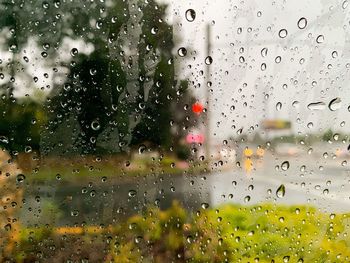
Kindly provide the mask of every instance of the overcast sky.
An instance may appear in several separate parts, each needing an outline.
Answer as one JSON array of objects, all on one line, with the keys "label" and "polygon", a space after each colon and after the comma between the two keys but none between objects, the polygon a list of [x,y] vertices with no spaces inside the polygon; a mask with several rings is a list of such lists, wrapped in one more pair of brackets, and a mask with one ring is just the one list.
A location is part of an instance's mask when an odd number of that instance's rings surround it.
[{"label": "overcast sky", "polygon": [[[280,1],[262,0],[241,1],[219,0],[203,1],[173,0],[169,9],[169,20],[175,24],[175,33],[180,35],[176,48],[185,47],[196,54],[189,54],[184,58],[178,57],[178,78],[188,77],[195,82],[191,87],[203,102],[206,81],[199,71],[205,70],[205,49],[206,41],[205,25],[210,23],[212,31],[212,53],[211,78],[213,92],[211,98],[211,123],[212,131],[219,139],[227,137],[241,128],[246,131],[252,126],[260,125],[261,120],[277,118],[291,120],[294,132],[318,132],[331,127],[335,130],[350,132],[350,112],[346,109],[350,103],[349,81],[350,55],[349,43],[350,39],[349,13],[350,9],[346,1],[310,1],[298,0]],[[341,100],[341,108],[332,112],[328,107],[329,102],[338,96]],[[186,21],[185,12],[190,8],[196,11],[196,19],[192,22]],[[322,101],[325,105],[318,110],[308,110],[308,104]],[[297,22],[304,17],[308,23],[305,28],[300,29]],[[281,39],[278,33],[284,28],[288,35]],[[275,61],[277,56],[281,57],[280,64]],[[244,57],[244,62],[240,62],[240,57]]]}]

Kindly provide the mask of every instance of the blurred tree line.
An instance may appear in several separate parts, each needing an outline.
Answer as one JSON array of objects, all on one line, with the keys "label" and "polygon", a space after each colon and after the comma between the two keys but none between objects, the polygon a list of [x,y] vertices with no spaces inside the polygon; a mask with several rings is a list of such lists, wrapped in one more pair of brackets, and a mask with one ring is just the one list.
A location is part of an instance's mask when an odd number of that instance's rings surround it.
[{"label": "blurred tree line", "polygon": [[[196,125],[193,113],[184,105],[194,103],[194,99],[185,80],[175,81],[174,60],[172,50],[174,46],[172,26],[165,21],[166,5],[160,5],[153,0],[147,1],[64,1],[57,0],[50,2],[34,1],[1,1],[0,6],[0,32],[4,37],[3,49],[8,51],[12,58],[0,64],[2,83],[2,99],[0,103],[2,118],[0,125],[0,144],[12,151],[40,150],[42,154],[78,154],[113,153],[126,151],[132,147],[144,143],[167,151],[171,146],[181,147],[181,141],[189,127]],[[67,69],[64,84],[53,83],[45,103],[39,103],[33,98],[20,99],[13,95],[18,88],[17,77],[27,78],[26,87],[36,87],[32,77],[25,69],[28,62],[22,55],[32,39],[42,51],[35,55],[44,61],[57,73],[63,68]],[[83,40],[84,44],[92,46],[92,53],[81,52],[78,46],[68,51],[71,58],[67,61],[61,60],[63,39]]]}]

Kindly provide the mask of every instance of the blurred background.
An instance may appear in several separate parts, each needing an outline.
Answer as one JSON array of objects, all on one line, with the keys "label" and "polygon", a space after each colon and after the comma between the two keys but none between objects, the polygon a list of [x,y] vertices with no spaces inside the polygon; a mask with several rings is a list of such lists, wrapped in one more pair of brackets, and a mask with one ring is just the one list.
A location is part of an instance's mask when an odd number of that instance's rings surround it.
[{"label": "blurred background", "polygon": [[347,45],[349,41],[349,1],[212,1],[208,2],[188,1],[125,0],[77,1],[4,1],[0,2],[0,133],[1,161],[0,262],[165,262],[341,262],[347,262],[350,256],[348,232],[350,196],[349,158],[350,154],[348,117],[350,110],[348,85],[350,63]]}]

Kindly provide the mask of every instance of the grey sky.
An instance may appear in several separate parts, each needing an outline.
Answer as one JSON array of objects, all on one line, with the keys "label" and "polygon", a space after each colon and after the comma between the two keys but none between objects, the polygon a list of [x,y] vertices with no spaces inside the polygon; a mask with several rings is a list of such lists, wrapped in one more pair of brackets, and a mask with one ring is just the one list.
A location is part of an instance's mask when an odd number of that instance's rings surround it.
[{"label": "grey sky", "polygon": [[[350,55],[348,45],[350,38],[349,14],[350,8],[345,1],[270,1],[266,0],[252,1],[236,1],[224,0],[210,1],[181,1],[172,1],[169,15],[176,25],[175,32],[180,34],[181,38],[177,44],[177,48],[182,46],[195,51],[195,55],[188,54],[186,59],[178,58],[179,64],[178,72],[179,78],[187,76],[196,83],[191,87],[199,97],[203,97],[205,86],[204,76],[201,76],[200,71],[205,69],[205,24],[211,23],[213,54],[212,75],[210,79],[213,83],[212,104],[212,131],[220,139],[235,133],[241,128],[246,131],[252,126],[260,125],[260,121],[265,118],[279,118],[291,120],[294,132],[321,131],[331,126],[334,130],[349,132],[350,124],[347,119],[350,115],[347,108],[350,103],[349,78]],[[331,112],[326,105],[335,97],[341,98],[342,106],[339,110]],[[307,104],[319,101],[325,102],[326,106],[323,110],[308,110]],[[190,8],[196,10],[196,19],[192,23],[185,20],[185,11]],[[303,17],[307,19],[306,29],[299,29],[296,22]],[[282,39],[278,33],[282,29],[287,29],[288,35]],[[278,65],[275,60],[277,56],[281,56],[281,61]],[[279,101],[283,106],[277,111],[276,105]],[[262,48],[267,48],[267,55],[262,55]],[[239,61],[240,56],[244,57],[244,64]],[[266,63],[266,70],[262,70],[262,63]],[[235,110],[230,110],[231,105],[235,106]],[[313,127],[306,125],[312,121]]]}]

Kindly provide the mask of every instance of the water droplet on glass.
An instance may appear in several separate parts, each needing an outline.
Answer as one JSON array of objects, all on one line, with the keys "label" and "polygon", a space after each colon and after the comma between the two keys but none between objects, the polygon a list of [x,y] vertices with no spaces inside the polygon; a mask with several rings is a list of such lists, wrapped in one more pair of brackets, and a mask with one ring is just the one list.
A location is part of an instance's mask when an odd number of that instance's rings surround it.
[{"label": "water droplet on glass", "polygon": [[20,183],[24,182],[25,178],[25,175],[22,174],[18,174],[16,178],[16,180],[19,184]]},{"label": "water droplet on glass", "polygon": [[308,104],[307,108],[310,110],[321,110],[325,109],[326,105],[324,102],[315,102]]},{"label": "water droplet on glass", "polygon": [[276,196],[279,198],[281,198],[285,196],[285,186],[282,184],[281,184],[276,191]]},{"label": "water droplet on glass", "polygon": [[8,138],[5,136],[0,136],[0,142],[3,143],[8,144],[9,142]]},{"label": "water droplet on glass", "polygon": [[97,29],[101,29],[102,25],[102,21],[97,21],[95,25]]},{"label": "water droplet on glass", "polygon": [[96,131],[100,129],[100,124],[98,120],[94,120],[93,122],[92,120],[91,127],[92,129]]},{"label": "water droplet on glass", "polygon": [[244,197],[244,202],[246,203],[250,201],[251,197],[248,195]]},{"label": "water droplet on glass", "polygon": [[284,256],[283,258],[283,262],[285,263],[289,262],[290,258],[290,256]]},{"label": "water droplet on glass", "polygon": [[189,244],[191,244],[193,240],[193,237],[191,236],[187,236],[187,238],[186,239]]},{"label": "water droplet on glass", "polygon": [[212,64],[213,60],[211,56],[207,56],[205,59],[205,64],[208,65]]},{"label": "water droplet on glass", "polygon": [[323,35],[319,35],[316,39],[316,41],[319,45],[320,44],[324,42],[324,36]]},{"label": "water droplet on glass", "polygon": [[137,193],[136,190],[129,190],[128,195],[130,197],[135,197]]},{"label": "water droplet on glass", "polygon": [[341,107],[341,100],[338,96],[337,98],[332,99],[329,104],[328,106],[331,111],[335,111],[340,109]]},{"label": "water droplet on glass", "polygon": [[202,203],[201,206],[203,209],[208,209],[209,208],[209,204],[207,203]]},{"label": "water droplet on glass", "polygon": [[290,165],[289,161],[285,161],[281,164],[281,168],[283,171],[287,171],[289,169]]},{"label": "water droplet on glass", "polygon": [[134,241],[137,245],[138,244],[142,241],[142,237],[141,236],[136,236],[138,237],[135,237]]},{"label": "water droplet on glass", "polygon": [[91,75],[96,75],[97,71],[96,69],[91,69],[89,70],[90,74]]},{"label": "water droplet on glass", "polygon": [[11,229],[12,227],[10,223],[9,223],[5,225],[4,228],[6,231],[11,231]]},{"label": "water droplet on glass", "polygon": [[289,32],[285,29],[281,29],[278,34],[280,38],[284,38],[287,37],[288,33]]},{"label": "water droplet on glass", "polygon": [[267,48],[263,48],[261,51],[261,55],[262,57],[266,57],[267,55],[268,49]]},{"label": "water droplet on glass", "polygon": [[182,47],[178,49],[178,54],[181,58],[182,57],[186,56],[187,52],[186,48]]},{"label": "water droplet on glass", "polygon": [[72,211],[71,212],[71,216],[76,217],[79,215],[79,211],[78,210],[74,210]]},{"label": "water droplet on glass", "polygon": [[70,53],[73,58],[75,56],[78,55],[78,49],[76,48],[72,48]]},{"label": "water droplet on glass", "polygon": [[304,17],[303,17],[299,19],[297,23],[298,28],[301,29],[305,29],[307,25],[307,19]]},{"label": "water droplet on glass", "polygon": [[332,54],[332,58],[334,58],[338,57],[338,55],[337,51],[333,51]]},{"label": "water droplet on glass", "polygon": [[156,27],[152,27],[151,30],[151,34],[154,35],[158,33],[158,28]]},{"label": "water droplet on glass", "polygon": [[186,20],[190,22],[193,22],[195,20],[196,16],[196,12],[192,9],[188,9],[185,13]]},{"label": "water droplet on glass", "polygon": [[280,102],[279,101],[276,105],[276,110],[279,111],[282,109],[282,103]]},{"label": "water droplet on glass", "polygon": [[348,0],[344,0],[346,1],[343,1],[342,6],[343,9],[346,9],[348,5]]},{"label": "water droplet on glass", "polygon": [[141,154],[145,152],[146,148],[146,146],[144,145],[140,145],[138,150],[139,154]]},{"label": "water droplet on glass", "polygon": [[313,123],[311,122],[310,121],[307,125],[307,128],[311,129],[313,127]]},{"label": "water droplet on glass", "polygon": [[276,56],[275,60],[275,64],[276,62],[277,64],[281,62],[281,56]]}]

